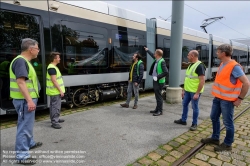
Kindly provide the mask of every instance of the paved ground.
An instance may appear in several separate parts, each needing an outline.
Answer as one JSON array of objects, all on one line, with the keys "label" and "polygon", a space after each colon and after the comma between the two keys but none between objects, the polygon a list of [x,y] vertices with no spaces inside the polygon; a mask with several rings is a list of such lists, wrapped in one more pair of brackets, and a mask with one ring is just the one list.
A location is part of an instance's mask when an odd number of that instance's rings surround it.
[{"label": "paved ground", "polygon": [[[249,161],[250,153],[250,108],[245,113],[236,120],[235,125],[235,140],[233,144],[233,148],[232,152],[214,152],[214,146],[206,145],[200,150],[190,159],[183,164],[185,166],[230,166],[234,165],[239,166],[243,166],[250,165],[250,159]],[[157,166],[167,166],[171,165],[181,157],[190,151],[194,147],[199,144],[201,139],[204,138],[210,137],[212,132],[211,120],[207,119],[202,122],[198,127],[198,131],[188,131],[182,134],[163,145],[154,150],[150,152],[146,155],[138,159],[133,163],[128,165],[133,166],[140,166],[144,165]],[[241,106],[235,109],[235,116],[244,109],[248,107],[250,103],[250,95],[244,102]],[[221,134],[220,141],[223,142],[225,135],[225,130],[223,130]]]},{"label": "paved ground", "polygon": [[[32,151],[34,156],[41,162],[35,165],[64,165],[67,161],[69,165],[79,165],[72,162],[85,162],[80,165],[92,166],[123,166],[134,162],[139,158],[160,147],[158,151],[163,156],[167,154],[162,148],[171,148],[164,144],[170,141],[188,131],[191,124],[192,111],[189,112],[188,126],[182,126],[174,124],[173,121],[180,118],[182,111],[182,104],[170,104],[164,103],[164,115],[157,117],[153,117],[148,111],[155,109],[155,100],[153,96],[140,99],[139,106],[137,110],[121,108],[118,103],[109,106],[105,106],[86,111],[70,114],[62,117],[67,121],[62,124],[63,128],[59,130],[51,129],[49,119],[41,121],[35,123],[34,132],[35,140],[44,142],[43,146]],[[10,157],[12,160],[15,142],[16,127],[1,130],[1,159]],[[200,109],[199,124],[204,120],[209,118],[212,100],[210,93],[211,84],[206,84],[205,90],[200,101]],[[2,163],[2,165],[11,165],[9,160],[4,161],[8,163]],[[177,151],[172,153],[174,156],[178,155]],[[50,164],[44,162],[59,162]],[[173,146],[177,146],[175,142],[172,142]],[[167,163],[167,160],[162,161]]]}]

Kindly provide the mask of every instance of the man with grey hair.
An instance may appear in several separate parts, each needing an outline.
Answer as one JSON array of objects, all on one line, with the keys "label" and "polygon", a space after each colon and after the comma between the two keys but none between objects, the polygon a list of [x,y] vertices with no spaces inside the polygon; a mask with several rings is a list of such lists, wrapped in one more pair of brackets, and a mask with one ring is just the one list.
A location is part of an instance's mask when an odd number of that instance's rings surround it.
[{"label": "man with grey hair", "polygon": [[[236,61],[231,58],[233,51],[232,47],[228,44],[221,44],[217,49],[217,55],[221,62],[218,70],[216,76],[212,89],[212,94],[214,97],[210,117],[212,121],[213,131],[211,138],[202,139],[201,142],[207,144],[214,144],[219,145],[214,148],[215,151],[228,151],[232,150],[232,144],[234,141],[234,121],[233,123],[234,106],[239,106],[247,93],[249,88],[249,82],[240,65]],[[221,113],[223,118],[223,122],[226,128],[226,135],[224,141],[220,144],[219,140],[220,138],[220,119]]]},{"label": "man with grey hair", "polygon": [[183,109],[182,118],[178,120],[176,120],[173,122],[179,124],[183,125],[187,125],[188,109],[191,100],[193,112],[193,119],[192,124],[190,128],[191,131],[195,131],[197,128],[199,112],[199,99],[201,94],[204,90],[205,78],[205,72],[206,68],[204,64],[200,61],[198,59],[199,54],[197,50],[193,50],[189,52],[187,57],[189,62],[191,62],[186,71],[186,75],[184,83],[184,90],[182,91],[183,105]]},{"label": "man with grey hair", "polygon": [[18,117],[17,127],[16,142],[15,148],[16,154],[17,163],[23,164],[27,164],[31,165],[36,163],[36,159],[32,158],[28,151],[41,146],[43,144],[40,142],[35,142],[33,138],[33,129],[35,118],[35,113],[37,102],[39,97],[40,85],[35,71],[30,61],[33,59],[37,58],[38,52],[39,54],[38,42],[34,40],[29,38],[22,39],[21,48],[21,54],[14,58],[10,65],[9,71],[10,73],[10,95],[13,100],[13,104],[16,110]]}]

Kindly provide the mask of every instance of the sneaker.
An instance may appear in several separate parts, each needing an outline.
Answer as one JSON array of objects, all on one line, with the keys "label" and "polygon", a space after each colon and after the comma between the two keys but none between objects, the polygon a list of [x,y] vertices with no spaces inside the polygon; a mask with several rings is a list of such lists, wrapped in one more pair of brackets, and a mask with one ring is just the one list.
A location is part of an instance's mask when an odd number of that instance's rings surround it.
[{"label": "sneaker", "polygon": [[37,142],[34,146],[30,147],[30,149],[34,149],[39,147],[42,146],[43,143],[41,142]]},{"label": "sneaker", "polygon": [[126,104],[120,104],[122,107],[129,108],[129,105],[125,103]]},{"label": "sneaker", "polygon": [[61,125],[57,124],[52,124],[51,127],[57,129],[61,129]]},{"label": "sneaker", "polygon": [[178,124],[187,125],[187,122],[182,121],[182,119],[178,119],[180,120],[175,120],[174,123]]},{"label": "sneaker", "polygon": [[62,123],[66,120],[62,119],[58,119],[60,120],[57,122]]},{"label": "sneaker", "polygon": [[192,126],[190,128],[191,131],[193,131],[197,130],[197,124],[192,124]]},{"label": "sneaker", "polygon": [[223,143],[218,146],[214,147],[214,151],[219,151],[217,152],[224,151],[231,151],[232,150],[232,146],[227,145],[224,143]]},{"label": "sneaker", "polygon": [[34,158],[30,158],[32,157],[22,160],[17,160],[17,164],[28,165],[32,165],[36,164],[37,160]]},{"label": "sneaker", "polygon": [[211,138],[204,138],[206,139],[201,139],[201,142],[205,144],[212,144],[219,145],[219,140],[218,140]]}]

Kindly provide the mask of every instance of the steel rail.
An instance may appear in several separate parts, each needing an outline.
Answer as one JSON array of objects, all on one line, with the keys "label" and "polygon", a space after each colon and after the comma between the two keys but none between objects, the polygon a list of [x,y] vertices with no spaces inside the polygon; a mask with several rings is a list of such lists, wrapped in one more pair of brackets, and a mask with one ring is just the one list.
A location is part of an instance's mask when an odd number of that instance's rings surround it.
[{"label": "steel rail", "polygon": [[[182,165],[189,159],[195,155],[196,153],[197,152],[205,146],[205,144],[204,143],[200,143],[194,147],[185,154],[180,158],[174,162],[171,166],[178,166]],[[249,105],[245,108],[239,113],[234,117],[234,121],[238,118],[249,109],[250,109],[250,105]],[[221,127],[220,131],[223,131],[221,130],[225,129],[224,123]]]}]

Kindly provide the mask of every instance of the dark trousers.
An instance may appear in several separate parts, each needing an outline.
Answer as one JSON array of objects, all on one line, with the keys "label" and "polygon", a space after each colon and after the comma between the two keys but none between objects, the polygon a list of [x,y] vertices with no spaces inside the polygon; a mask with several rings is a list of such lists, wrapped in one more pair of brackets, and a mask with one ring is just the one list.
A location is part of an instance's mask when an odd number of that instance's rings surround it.
[{"label": "dark trousers", "polygon": [[165,83],[159,83],[158,81],[154,81],[153,79],[153,84],[155,96],[157,104],[155,111],[158,111],[162,112],[163,108],[163,99],[161,94],[164,84]]},{"label": "dark trousers", "polygon": [[60,94],[58,95],[50,96],[50,114],[51,122],[54,126],[55,125],[59,123],[59,119],[61,110],[61,98]]}]

